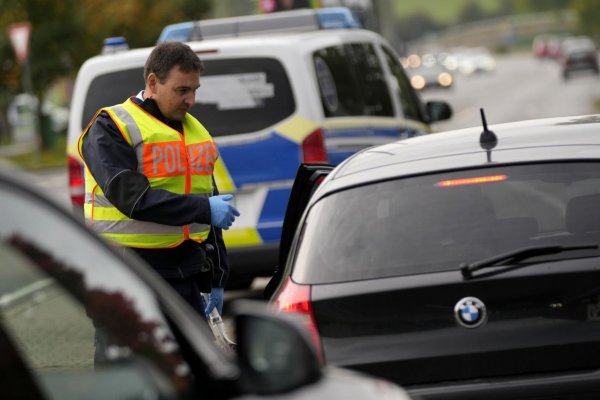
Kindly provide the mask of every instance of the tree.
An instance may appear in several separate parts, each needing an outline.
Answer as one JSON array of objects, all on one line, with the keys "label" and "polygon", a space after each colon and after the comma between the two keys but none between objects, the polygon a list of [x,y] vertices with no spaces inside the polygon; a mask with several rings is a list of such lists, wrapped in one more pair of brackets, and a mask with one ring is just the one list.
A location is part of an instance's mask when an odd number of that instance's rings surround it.
[{"label": "tree", "polygon": [[[0,115],[4,116],[8,104],[13,96],[23,90],[20,83],[21,67],[17,64],[6,34],[8,26],[13,23],[27,21],[31,23],[32,29],[29,54],[33,91],[41,108],[47,89],[60,77],[74,77],[81,64],[88,58],[100,53],[103,39],[112,36],[126,36],[131,47],[144,47],[154,45],[162,29],[166,24],[202,18],[210,9],[210,0],[175,0],[158,2],[149,0],[0,0],[0,28],[5,34],[0,36],[0,55],[3,61],[0,65]],[[5,118],[0,116],[0,127],[6,135]],[[47,144],[42,134],[42,143]],[[44,116],[38,111],[39,117]]]},{"label": "tree", "polygon": [[[67,75],[73,67],[70,55],[76,54],[77,49],[74,39],[83,29],[78,18],[74,17],[77,13],[79,2],[75,0],[66,0],[59,2],[52,0],[14,0],[0,2],[0,27],[6,35],[8,25],[13,23],[27,21],[32,24],[32,30],[29,51],[28,67],[30,68],[33,93],[38,99],[38,106],[40,110],[43,103],[45,89],[55,81],[57,77]],[[23,91],[21,84],[23,75],[22,66],[17,64],[8,39],[2,41],[0,52],[7,56],[2,66],[3,75],[0,81],[0,106],[4,111],[13,94]]]},{"label": "tree", "polygon": [[575,0],[573,6],[578,15],[581,33],[589,35],[595,40],[597,44],[600,44],[600,8],[597,0]]},{"label": "tree", "polygon": [[522,14],[538,12],[564,10],[568,8],[572,0],[512,0],[512,4],[515,11]]},{"label": "tree", "polygon": [[112,36],[121,36],[126,37],[130,46],[134,48],[151,46],[155,44],[160,33],[165,25],[178,22],[202,19],[210,10],[210,0],[175,0],[158,2],[153,0],[83,0],[82,5],[82,16],[85,22],[85,34],[86,40],[84,44],[83,61],[91,56],[100,52],[103,39]]}]

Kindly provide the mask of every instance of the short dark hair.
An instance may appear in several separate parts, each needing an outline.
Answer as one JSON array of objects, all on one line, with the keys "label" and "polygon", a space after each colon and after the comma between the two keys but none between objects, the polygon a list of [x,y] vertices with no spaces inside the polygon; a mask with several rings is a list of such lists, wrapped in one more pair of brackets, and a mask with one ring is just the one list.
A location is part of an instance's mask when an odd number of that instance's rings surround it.
[{"label": "short dark hair", "polygon": [[196,71],[202,73],[204,69],[203,64],[196,53],[186,44],[179,42],[166,42],[158,45],[153,49],[145,63],[144,72],[144,80],[146,81],[149,75],[154,72],[158,79],[162,84],[166,79],[168,73],[173,67],[178,66],[184,72]]}]

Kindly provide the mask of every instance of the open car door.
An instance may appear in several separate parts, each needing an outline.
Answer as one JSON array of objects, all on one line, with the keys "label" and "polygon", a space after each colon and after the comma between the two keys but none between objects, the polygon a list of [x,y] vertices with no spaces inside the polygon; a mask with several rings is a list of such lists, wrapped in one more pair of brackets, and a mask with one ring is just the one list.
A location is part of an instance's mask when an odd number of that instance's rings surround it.
[{"label": "open car door", "polygon": [[301,163],[298,168],[286,210],[282,231],[279,249],[278,263],[273,276],[265,288],[264,293],[264,298],[269,299],[280,283],[283,271],[297,226],[309,200],[317,187],[333,169],[335,165],[320,163]]}]

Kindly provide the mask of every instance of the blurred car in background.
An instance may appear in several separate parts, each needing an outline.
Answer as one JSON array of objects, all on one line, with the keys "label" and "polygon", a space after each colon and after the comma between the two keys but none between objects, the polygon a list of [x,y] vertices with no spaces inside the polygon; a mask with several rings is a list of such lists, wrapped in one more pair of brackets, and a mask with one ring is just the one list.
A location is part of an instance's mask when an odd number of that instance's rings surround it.
[{"label": "blurred car in background", "polygon": [[410,76],[410,80],[412,87],[418,90],[422,90],[434,88],[440,88],[447,89],[452,87],[454,81],[451,72],[437,63],[429,66],[423,65],[417,68],[407,69],[407,71]]},{"label": "blurred car in background", "polygon": [[496,67],[496,60],[490,50],[483,46],[473,47],[460,46],[451,48],[446,52],[440,53],[438,62],[451,72],[455,73],[459,73],[466,76],[478,73],[488,73],[494,71]]},{"label": "blurred car in background", "polygon": [[0,171],[0,348],[0,388],[4,399],[171,399],[230,399],[242,397],[246,399],[330,399],[335,398],[408,400],[408,396],[396,385],[349,371],[322,366],[309,339],[296,323],[276,315],[263,304],[241,302],[233,312],[237,345],[236,357],[219,349],[205,321],[163,280],[132,254],[123,254],[92,233],[62,207],[46,199],[25,185],[27,180],[14,171]]},{"label": "blurred car in background", "polygon": [[[197,93],[196,103],[190,110],[210,132],[218,147],[219,155],[214,174],[220,193],[234,193],[236,206],[241,214],[232,228],[223,232],[231,262],[228,288],[247,288],[256,276],[271,276],[275,265],[286,205],[297,167],[301,162],[326,162],[337,164],[358,151],[367,147],[431,132],[431,123],[449,118],[452,111],[446,102],[432,100],[424,102],[413,88],[393,49],[382,36],[372,31],[357,28],[355,20],[348,20],[348,9],[332,7],[317,10],[301,9],[276,13],[204,20],[166,27],[162,40],[185,38],[204,63],[201,88]],[[134,96],[144,87],[143,66],[152,48],[111,52],[88,59],[81,67],[74,85],[67,141],[67,147],[72,203],[77,213],[82,214],[84,195],[82,162],[77,150],[77,139],[99,108],[121,103],[129,96]]]},{"label": "blurred car in background", "polygon": [[282,242],[281,271],[268,286],[273,307],[302,319],[326,363],[370,373],[399,383],[413,396],[424,399],[600,399],[600,253],[600,114],[518,122],[481,128],[477,127],[415,138],[364,150],[336,167],[324,165],[305,166],[298,173],[287,214]]},{"label": "blurred car in background", "polygon": [[547,57],[547,47],[548,41],[552,35],[545,34],[541,34],[534,37],[532,41],[532,51],[535,57],[543,59]]},{"label": "blurred car in background", "polygon": [[561,44],[561,54],[559,60],[561,67],[563,79],[567,80],[573,76],[573,74],[581,72],[591,72],[598,75],[600,72],[597,47],[592,39],[586,36],[577,36],[564,39]]},{"label": "blurred car in background", "polygon": [[422,90],[430,88],[450,88],[454,81],[452,73],[441,63],[448,57],[446,53],[439,51],[437,52],[429,52],[421,54],[413,53],[405,57],[401,57],[400,61],[410,78],[410,82],[413,88],[417,90]]},{"label": "blurred car in background", "polygon": [[534,56],[543,59],[559,59],[561,52],[561,43],[564,35],[554,34],[549,33],[545,34],[542,34],[535,36],[532,42],[532,49]]},{"label": "blurred car in background", "polygon": [[469,48],[458,54],[458,71],[465,75],[484,72],[490,72],[494,71],[496,67],[496,63],[495,59],[489,50],[484,47],[476,47],[474,48]]}]

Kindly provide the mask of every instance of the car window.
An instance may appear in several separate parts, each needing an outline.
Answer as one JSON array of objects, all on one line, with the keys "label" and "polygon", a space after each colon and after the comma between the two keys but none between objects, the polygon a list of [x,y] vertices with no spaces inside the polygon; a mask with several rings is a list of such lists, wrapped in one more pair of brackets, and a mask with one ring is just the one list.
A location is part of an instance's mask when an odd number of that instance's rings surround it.
[{"label": "car window", "polygon": [[160,397],[156,380],[173,392],[186,391],[192,387],[189,369],[180,354],[176,340],[157,303],[153,293],[124,265],[123,261],[74,221],[36,198],[0,182],[0,202],[2,213],[0,228],[0,325],[8,334],[28,368],[51,399],[105,398],[142,398],[141,394],[146,393],[151,398]]},{"label": "car window", "polygon": [[[205,70],[201,77],[201,85],[196,95],[196,104],[190,109],[190,113],[200,120],[214,137],[254,132],[267,128],[280,122],[294,113],[296,107],[295,100],[286,71],[278,60],[270,58],[237,58],[218,60],[203,60]],[[122,103],[125,99],[136,94],[144,88],[143,68],[139,67],[100,75],[91,82],[86,98],[82,118],[82,129],[87,125],[99,108]]]},{"label": "car window", "polygon": [[313,62],[320,92],[323,109],[326,117],[362,116],[393,116],[393,106],[383,70],[373,45],[368,43],[354,43],[323,48],[313,54]]},{"label": "car window", "polygon": [[385,47],[382,47],[389,68],[396,80],[398,85],[398,94],[403,112],[406,118],[424,122],[422,106],[422,103],[418,95],[413,88],[403,68],[398,59],[391,50]]},{"label": "car window", "polygon": [[432,175],[380,182],[347,190],[330,195],[312,207],[304,225],[293,271],[294,281],[301,283],[321,283],[417,274],[458,269],[461,263],[468,263],[524,247],[543,245],[562,245],[600,243],[600,169],[598,163],[577,164],[573,163],[513,166]]}]

